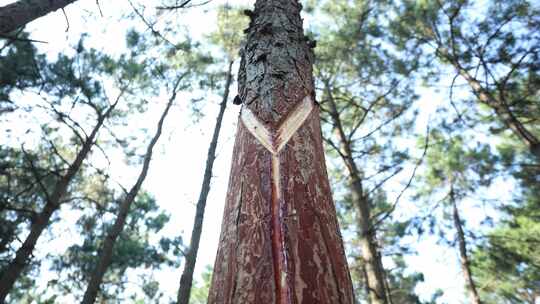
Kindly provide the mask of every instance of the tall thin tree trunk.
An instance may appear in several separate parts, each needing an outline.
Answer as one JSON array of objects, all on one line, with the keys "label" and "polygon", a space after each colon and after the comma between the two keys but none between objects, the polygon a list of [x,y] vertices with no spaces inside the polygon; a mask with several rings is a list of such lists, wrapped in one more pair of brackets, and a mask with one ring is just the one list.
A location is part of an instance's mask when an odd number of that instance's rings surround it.
[{"label": "tall thin tree trunk", "polygon": [[208,304],[228,304],[232,303],[299,304],[333,303],[350,304],[354,302],[351,282],[328,179],[325,164],[318,107],[314,99],[314,86],[312,74],[313,51],[309,47],[303,32],[300,16],[301,5],[296,0],[256,0],[255,7],[243,50],[239,74],[239,98],[243,103],[239,120],[220,239],[209,296]]},{"label": "tall thin tree trunk", "polygon": [[6,34],[19,28],[36,19],[56,10],[61,9],[77,0],[19,0],[19,1],[0,7],[0,34]]},{"label": "tall thin tree trunk", "polygon": [[340,144],[342,158],[349,172],[350,186],[353,201],[357,209],[359,232],[359,240],[361,248],[363,262],[365,265],[366,281],[369,299],[371,304],[387,304],[389,297],[386,291],[385,284],[385,276],[376,242],[376,234],[371,222],[371,214],[369,202],[364,194],[361,174],[354,160],[350,143],[342,126],[337,107],[328,83],[325,83],[325,89],[328,96],[330,116],[337,132]]},{"label": "tall thin tree trunk", "polygon": [[143,161],[143,165],[137,180],[120,204],[114,224],[108,232],[104,240],[102,249],[99,254],[99,260],[94,270],[91,275],[90,280],[82,300],[81,304],[94,304],[98,293],[105,273],[111,262],[114,246],[116,241],[123,230],[130,208],[136,197],[147,175],[152,157],[153,153],[153,149],[162,133],[162,128],[166,117],[176,98],[178,87],[182,78],[183,77],[179,77],[176,82],[173,88],[173,92],[158,122],[156,131],[147,148]]},{"label": "tall thin tree trunk", "polygon": [[207,156],[206,166],[199,198],[196,207],[196,213],[191,236],[189,248],[185,257],[185,262],[183,272],[181,276],[177,299],[177,304],[188,304],[189,302],[193,278],[193,274],[196,262],[201,234],[204,215],[207,199],[210,189],[210,185],[218,140],[223,118],[227,103],[230,88],[232,81],[232,69],[233,61],[230,61],[228,67],[227,76],[223,96],[210,145]]},{"label": "tall thin tree trunk", "polygon": [[453,208],[453,216],[454,226],[456,230],[457,234],[458,246],[460,256],[460,260],[464,278],[466,283],[467,288],[469,292],[470,299],[472,304],[482,304],[481,300],[477,291],[476,285],[472,277],[472,274],[470,266],[470,261],[467,252],[466,240],[459,213],[456,202],[454,190],[452,183],[451,185],[450,194],[450,198]]},{"label": "tall thin tree trunk", "polygon": [[105,113],[99,115],[97,122],[89,136],[85,140],[80,150],[77,154],[74,161],[70,165],[65,175],[60,178],[55,185],[53,192],[47,199],[46,203],[42,210],[35,218],[31,225],[29,234],[21,246],[17,251],[14,259],[6,268],[0,280],[0,303],[4,303],[7,296],[29,260],[40,236],[47,227],[54,212],[60,208],[61,202],[72,180],[79,171],[84,160],[85,160],[94,144],[98,133],[104,123],[118,103],[123,93],[121,93],[114,103],[109,107]]}]

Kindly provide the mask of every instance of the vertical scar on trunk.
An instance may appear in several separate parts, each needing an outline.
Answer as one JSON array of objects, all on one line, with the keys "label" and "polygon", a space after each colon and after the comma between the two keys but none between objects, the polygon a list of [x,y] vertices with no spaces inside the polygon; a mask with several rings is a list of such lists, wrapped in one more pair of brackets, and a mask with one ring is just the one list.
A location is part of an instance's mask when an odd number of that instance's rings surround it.
[{"label": "vertical scar on trunk", "polygon": [[276,300],[277,304],[286,304],[291,303],[291,296],[287,281],[287,252],[285,244],[284,218],[285,218],[286,203],[283,198],[281,183],[280,156],[280,152],[303,124],[313,110],[313,102],[310,96],[306,96],[285,118],[276,130],[270,130],[245,106],[241,112],[241,121],[246,128],[259,142],[263,146],[271,153],[271,179],[272,183],[271,204],[271,221],[272,251],[274,274],[274,278],[276,289]]},{"label": "vertical scar on trunk", "polygon": [[276,289],[276,293],[277,303],[281,304],[290,303],[289,298],[289,291],[287,287],[287,276],[286,253],[283,224],[284,203],[281,186],[280,176],[280,160],[278,154],[272,154],[272,196],[271,208],[272,218],[272,250],[274,273],[274,278]]}]

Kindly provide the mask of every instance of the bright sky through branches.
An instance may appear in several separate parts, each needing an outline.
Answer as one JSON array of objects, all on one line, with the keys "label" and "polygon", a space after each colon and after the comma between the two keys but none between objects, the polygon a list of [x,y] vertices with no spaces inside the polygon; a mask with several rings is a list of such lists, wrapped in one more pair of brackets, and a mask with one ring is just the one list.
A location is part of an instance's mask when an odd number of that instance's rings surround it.
[{"label": "bright sky through branches", "polygon": [[[205,115],[200,122],[194,123],[188,106],[189,96],[181,94],[177,105],[169,116],[163,136],[160,140],[144,187],[154,195],[159,205],[172,215],[171,221],[163,232],[172,236],[182,234],[184,242],[188,241],[195,210],[195,205],[201,185],[207,149],[218,108],[219,96],[209,96],[207,104],[202,110]],[[125,32],[132,24],[140,31],[146,30],[138,17],[131,21],[118,22],[122,16],[132,12],[128,1],[99,1],[104,17],[101,17],[95,1],[80,0],[66,8],[64,15],[61,10],[32,22],[27,28],[31,33],[30,38],[47,42],[38,45],[40,51],[47,53],[50,58],[55,58],[58,53],[72,52],[72,46],[76,44],[82,33],[88,33],[87,45],[109,52],[119,54],[125,51]],[[218,148],[218,155],[215,165],[211,191],[208,200],[196,269],[199,274],[208,265],[213,264],[218,242],[230,166],[232,148],[239,108],[230,103],[225,116]],[[446,291],[440,303],[460,303],[464,301],[462,282],[455,250],[436,244],[435,237],[419,241],[410,237],[406,242],[413,243],[419,255],[406,258],[411,269],[424,273],[426,282],[420,285],[418,292],[425,297],[439,289]],[[215,28],[216,13],[213,8],[221,4],[251,6],[254,1],[214,1],[206,5],[189,9],[184,13],[162,17],[181,23],[194,39],[200,39]],[[445,96],[430,89],[425,88],[420,91],[421,97],[417,104],[420,114],[416,123],[416,131],[420,134],[424,133],[428,117]],[[133,128],[153,128],[166,101],[167,95],[150,98],[157,105],[150,108],[143,119],[131,121]],[[129,167],[122,157],[113,157],[113,175],[126,186],[130,186],[139,167]],[[175,296],[182,269],[155,274],[171,298]],[[46,244],[38,243],[38,258],[52,252],[61,253],[71,241],[60,238]],[[393,190],[388,197],[393,198],[403,188],[403,182],[409,178],[412,168],[408,168],[387,186]],[[478,225],[479,213],[485,211],[471,209],[463,216],[473,225]],[[20,126],[9,126],[15,136],[24,136],[26,121],[22,120]],[[405,195],[398,208],[404,208],[403,215],[415,211]],[[0,125],[0,142],[4,142],[6,125]],[[54,231],[62,231],[68,224],[54,223]],[[155,9],[149,6],[146,11],[150,20],[154,15]],[[0,6],[13,2],[0,0]],[[236,89],[234,85],[231,96],[235,96]],[[499,185],[502,192],[508,187]],[[152,1],[140,1],[147,5]],[[164,25],[158,21],[157,28]],[[166,37],[174,41],[176,37]],[[134,5],[140,4],[133,0]]]}]

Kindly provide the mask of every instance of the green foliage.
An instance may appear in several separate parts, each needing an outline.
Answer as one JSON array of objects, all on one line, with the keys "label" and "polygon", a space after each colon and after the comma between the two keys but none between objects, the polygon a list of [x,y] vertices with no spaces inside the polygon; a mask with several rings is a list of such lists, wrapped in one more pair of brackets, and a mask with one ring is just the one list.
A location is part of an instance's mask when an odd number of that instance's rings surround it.
[{"label": "green foliage", "polygon": [[500,225],[488,234],[477,250],[474,251],[473,260],[473,269],[480,286],[482,286],[481,291],[487,303],[535,303],[540,293],[540,216],[538,205],[534,206],[531,205],[513,210],[511,218]]},{"label": "green foliage", "polygon": [[247,16],[243,14],[243,8],[237,8],[226,5],[218,7],[217,12],[217,30],[209,35],[210,42],[222,48],[228,61],[233,61],[237,58],[243,37],[242,30],[248,26],[248,20]]},{"label": "green foliage", "polygon": [[[333,158],[340,158],[344,162],[331,167],[335,198],[341,225],[350,243],[347,247],[352,260],[353,278],[358,299],[366,298],[365,285],[358,239],[360,232],[357,207],[351,196],[352,189],[343,187],[351,184],[350,167],[347,150],[350,150],[350,157],[359,170],[364,198],[370,206],[372,225],[376,225],[378,247],[384,257],[389,252],[403,252],[398,243],[400,236],[396,235],[391,224],[387,222],[378,222],[387,212],[391,213],[393,208],[384,191],[384,184],[402,170],[408,158],[407,152],[391,139],[410,133],[414,115],[411,106],[416,97],[412,88],[414,81],[413,72],[416,67],[416,60],[405,52],[399,52],[389,39],[388,16],[387,11],[390,6],[386,1],[313,1],[308,4],[320,21],[315,23],[308,35],[317,40],[315,69],[316,85],[320,90],[317,94],[320,100],[323,124],[323,134],[329,155]],[[401,298],[414,297],[414,286],[419,281],[410,276],[398,275],[399,270],[386,274],[391,284],[389,293]],[[405,291],[405,284],[409,290]]]},{"label": "green foliage", "polygon": [[194,281],[194,285],[192,287],[190,297],[190,304],[206,304],[207,300],[212,277],[213,269],[210,265],[207,265],[204,270],[202,274],[202,282]]},{"label": "green foliage", "polygon": [[[443,2],[437,1],[402,1],[397,10],[397,16],[393,22],[396,44],[405,49],[417,49],[425,66],[433,66],[425,76],[431,77],[434,73],[449,72],[455,76],[451,86],[458,85],[461,79],[475,95],[462,98],[457,105],[462,115],[470,112],[468,100],[479,101],[488,107],[480,108],[484,123],[488,124],[493,135],[510,130],[510,124],[516,123],[527,129],[533,136],[540,137],[540,131],[538,121],[540,106],[538,91],[540,87],[540,65],[538,64],[540,56],[540,38],[537,34],[540,21],[540,8],[531,1],[522,0],[502,1],[489,1],[484,5],[478,2],[456,0]],[[477,116],[472,120],[481,121]],[[432,65],[435,60],[440,64]]]},{"label": "green foliage", "polygon": [[[169,216],[160,211],[156,201],[147,193],[141,193],[137,197],[124,230],[115,245],[112,260],[104,279],[99,297],[105,301],[121,302],[125,295],[127,284],[141,280],[142,292],[147,296],[147,300],[158,300],[162,295],[159,291],[159,283],[151,278],[150,273],[165,266],[178,266],[177,259],[182,247],[182,238],[176,238],[172,239],[164,237],[154,240],[169,220]],[[70,246],[63,255],[52,257],[52,271],[59,273],[59,278],[49,282],[49,285],[61,294],[75,296],[82,294],[99,257],[99,250],[107,232],[112,225],[111,216],[117,213],[117,200],[122,199],[122,195],[109,202],[108,206],[103,209],[84,214],[77,221],[78,230],[83,239],[77,244]],[[135,281],[133,275],[138,268],[141,272]]]},{"label": "green foliage", "polygon": [[[376,224],[376,241],[387,269],[386,280],[394,303],[421,303],[414,290],[425,277],[406,266],[406,256],[415,250],[401,241],[410,235],[434,234],[447,245],[455,243],[448,195],[451,187],[464,213],[480,203],[497,214],[495,218],[487,217],[481,231],[469,226],[473,275],[485,303],[536,303],[540,297],[540,170],[534,153],[507,123],[511,115],[534,136],[540,138],[540,35],[540,9],[534,1],[519,0],[501,1],[423,1],[303,0],[309,39],[317,40],[314,73],[333,190],[358,300],[366,299],[358,234],[358,219],[343,154],[344,144],[348,145],[360,175],[365,198],[371,209],[371,218]],[[125,53],[112,55],[88,46],[95,37],[83,36],[73,48],[56,56],[45,56],[30,41],[6,40],[0,44],[0,115],[2,125],[17,135],[6,135],[0,150],[0,275],[14,255],[30,225],[101,115],[119,97],[121,102],[106,121],[91,154],[69,188],[60,210],[43,240],[41,255],[49,250],[46,243],[69,230],[66,252],[51,252],[44,260],[32,259],[9,298],[12,303],[52,303],[77,299],[83,293],[105,235],[124,193],[110,175],[109,167],[123,155],[128,166],[137,165],[143,150],[141,138],[147,136],[137,126],[179,78],[182,93],[195,120],[202,116],[213,93],[222,88],[227,63],[235,61],[248,20],[240,7],[224,6],[217,7],[217,31],[201,39],[180,36],[171,21],[172,12],[161,11],[152,29],[145,32],[133,29],[127,31]],[[119,238],[99,299],[108,303],[143,303],[167,301],[159,271],[179,266],[183,239],[164,234],[169,218],[149,192],[139,195],[128,217],[127,227]],[[408,209],[406,194],[396,207],[388,194],[397,192],[395,184],[387,183],[410,166],[416,110],[425,111],[415,104],[420,77],[424,84],[449,94],[438,112],[420,174],[408,191],[420,208],[409,218],[395,218],[392,212]],[[207,267],[191,292],[191,303],[205,303],[211,279],[211,268]],[[512,185],[511,202],[483,199],[499,182]],[[338,129],[329,103],[332,98],[347,141],[341,143],[336,135]],[[54,277],[44,289],[45,272]],[[173,44],[164,37],[183,37]],[[480,89],[471,84],[466,75],[477,81]],[[424,141],[422,137],[416,151],[423,150]],[[488,95],[493,102],[482,100],[481,94]],[[29,132],[16,133],[17,125]],[[441,290],[429,302],[436,303]],[[29,38],[23,32],[17,38]],[[158,34],[161,25],[166,31]]]},{"label": "green foliage", "polygon": [[[15,41],[4,41],[0,47],[0,115],[6,112],[10,112],[17,108],[17,106],[9,95],[14,91],[23,90],[32,87],[38,86],[41,81],[40,76],[40,70],[44,63],[44,55],[37,55],[37,50],[31,43],[24,41],[13,40]],[[25,33],[19,35],[19,38],[24,39],[29,36]]]}]

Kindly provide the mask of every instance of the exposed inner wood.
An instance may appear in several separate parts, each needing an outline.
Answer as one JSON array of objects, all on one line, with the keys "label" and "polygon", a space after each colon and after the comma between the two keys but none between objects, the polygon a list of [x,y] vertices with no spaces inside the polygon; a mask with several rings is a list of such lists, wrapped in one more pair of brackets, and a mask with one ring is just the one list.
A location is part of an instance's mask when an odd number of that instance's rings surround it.
[{"label": "exposed inner wood", "polygon": [[279,127],[277,131],[276,146],[275,144],[277,153],[283,149],[283,148],[304,122],[307,118],[311,112],[313,108],[313,103],[310,96],[308,94],[302,101],[287,117],[283,123]]},{"label": "exposed inner wood", "polygon": [[244,125],[253,136],[268,150],[273,154],[276,154],[275,150],[273,146],[273,137],[271,133],[257,118],[252,111],[247,108],[243,107],[241,111],[241,119]]},{"label": "exposed inner wood", "polygon": [[272,216],[272,250],[274,273],[274,277],[276,289],[276,302],[280,304],[290,303],[289,298],[289,291],[287,287],[287,276],[286,253],[284,241],[283,216],[283,205],[284,203],[280,181],[280,163],[279,156],[273,153],[272,158],[272,204],[271,208]]},{"label": "exposed inner wood", "polygon": [[273,154],[278,154],[307,119],[313,108],[313,103],[310,96],[308,94],[298,105],[295,109],[288,114],[286,118],[276,131],[268,130],[265,126],[253,113],[249,108],[244,107],[241,112],[241,119],[244,125],[255,138],[268,150]]},{"label": "exposed inner wood", "polygon": [[268,130],[246,106],[241,110],[241,118],[242,122],[246,128],[268,151],[272,153],[271,169],[272,183],[271,208],[272,250],[275,286],[276,290],[276,303],[281,304],[286,304],[291,303],[291,297],[287,282],[287,252],[285,247],[284,212],[286,208],[281,185],[280,160],[279,152],[285,147],[287,143],[307,119],[313,108],[313,102],[308,94],[295,109],[288,114],[286,118],[276,131]]}]

